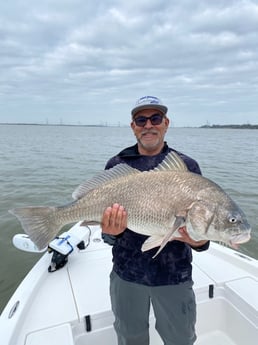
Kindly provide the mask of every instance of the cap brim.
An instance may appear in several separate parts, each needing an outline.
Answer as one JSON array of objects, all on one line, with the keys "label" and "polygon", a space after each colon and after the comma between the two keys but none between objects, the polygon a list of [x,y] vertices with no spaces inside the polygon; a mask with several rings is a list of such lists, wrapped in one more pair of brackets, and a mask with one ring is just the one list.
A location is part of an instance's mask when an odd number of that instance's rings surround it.
[{"label": "cap brim", "polygon": [[161,111],[164,115],[166,114],[168,109],[167,107],[163,105],[154,104],[150,104],[148,105],[143,105],[136,107],[131,111],[132,116],[133,118],[135,114],[142,110],[147,109],[155,109]]}]

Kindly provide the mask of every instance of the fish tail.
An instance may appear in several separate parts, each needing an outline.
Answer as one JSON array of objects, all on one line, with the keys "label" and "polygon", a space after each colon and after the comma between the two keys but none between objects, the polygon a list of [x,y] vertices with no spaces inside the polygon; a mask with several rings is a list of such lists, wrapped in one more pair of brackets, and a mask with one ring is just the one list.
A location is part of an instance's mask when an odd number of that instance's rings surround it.
[{"label": "fish tail", "polygon": [[57,215],[57,207],[25,207],[23,208],[16,208],[8,211],[12,214],[17,217],[21,224],[25,232],[40,250],[46,247],[49,243],[57,234],[62,226],[59,221]]}]

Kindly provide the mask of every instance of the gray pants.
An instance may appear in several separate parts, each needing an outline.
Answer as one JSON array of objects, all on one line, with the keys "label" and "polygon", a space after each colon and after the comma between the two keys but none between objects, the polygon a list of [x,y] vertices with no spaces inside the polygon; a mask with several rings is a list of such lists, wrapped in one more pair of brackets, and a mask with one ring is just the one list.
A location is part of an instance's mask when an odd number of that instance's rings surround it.
[{"label": "gray pants", "polygon": [[192,345],[196,339],[195,331],[196,313],[196,309],[195,296],[192,287],[192,282],[188,282],[177,285],[154,286],[147,286],[126,281],[121,279],[113,270],[110,275],[110,292],[112,308],[115,318],[114,327],[116,331],[118,340],[118,345],[149,345],[149,322],[150,302],[152,304],[156,320],[155,326],[165,345]]}]

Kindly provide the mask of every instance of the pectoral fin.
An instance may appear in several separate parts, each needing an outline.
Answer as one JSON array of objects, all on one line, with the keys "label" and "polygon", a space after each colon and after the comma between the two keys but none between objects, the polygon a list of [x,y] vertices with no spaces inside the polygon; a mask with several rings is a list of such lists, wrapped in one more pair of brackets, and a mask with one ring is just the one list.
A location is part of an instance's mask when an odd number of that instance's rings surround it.
[{"label": "pectoral fin", "polygon": [[142,252],[144,252],[156,247],[160,246],[163,240],[163,238],[164,237],[155,235],[147,238],[147,239],[143,244],[141,248]]},{"label": "pectoral fin", "polygon": [[164,237],[155,235],[148,238],[143,244],[141,250],[145,251],[149,250],[158,246],[160,247],[156,253],[153,257],[154,258],[158,255],[168,242],[173,239],[173,234],[181,227],[185,225],[185,217],[179,216],[177,216],[172,227]]}]

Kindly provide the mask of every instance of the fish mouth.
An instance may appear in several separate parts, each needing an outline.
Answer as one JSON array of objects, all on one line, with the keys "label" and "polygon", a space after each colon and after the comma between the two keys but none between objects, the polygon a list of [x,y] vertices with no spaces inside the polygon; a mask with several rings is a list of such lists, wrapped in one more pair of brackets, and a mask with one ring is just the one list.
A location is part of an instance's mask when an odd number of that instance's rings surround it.
[{"label": "fish mouth", "polygon": [[229,242],[229,244],[232,248],[237,249],[239,248],[239,245],[248,242],[251,238],[250,231],[246,233],[243,233],[232,236]]}]

